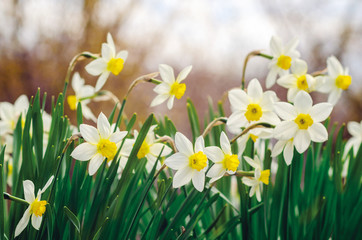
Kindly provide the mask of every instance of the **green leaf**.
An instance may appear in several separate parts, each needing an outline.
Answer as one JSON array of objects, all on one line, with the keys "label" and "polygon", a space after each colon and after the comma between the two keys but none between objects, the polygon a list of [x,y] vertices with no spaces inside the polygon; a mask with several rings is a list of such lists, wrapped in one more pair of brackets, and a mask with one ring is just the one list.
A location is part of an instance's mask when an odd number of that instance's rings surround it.
[{"label": "green leaf", "polygon": [[77,232],[79,235],[80,236],[81,231],[80,227],[80,223],[78,219],[74,213],[68,208],[65,205],[63,209],[66,215],[77,231]]}]

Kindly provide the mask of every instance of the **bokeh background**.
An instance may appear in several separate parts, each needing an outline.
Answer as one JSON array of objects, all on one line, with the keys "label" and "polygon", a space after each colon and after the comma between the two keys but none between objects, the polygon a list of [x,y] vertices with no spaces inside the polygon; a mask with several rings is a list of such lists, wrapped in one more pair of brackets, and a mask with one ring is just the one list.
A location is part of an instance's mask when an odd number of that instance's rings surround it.
[{"label": "bokeh background", "polygon": [[[181,100],[176,101],[173,110],[167,111],[166,104],[150,109],[149,104],[156,95],[152,90],[154,85],[146,84],[138,85],[131,95],[125,109],[127,115],[137,111],[140,121],[153,111],[159,116],[166,114],[172,119],[179,131],[190,132],[187,120],[186,101],[187,96],[192,99],[202,120],[207,111],[208,99],[211,95],[215,105],[227,90],[240,85],[242,67],[245,56],[253,50],[264,50],[268,53],[270,39],[273,34],[279,36],[286,42],[296,37],[300,39],[299,50],[309,66],[309,73],[326,68],[326,58],[334,54],[349,69],[352,76],[352,83],[349,90],[345,92],[333,112],[332,119],[339,122],[361,121],[362,115],[362,0],[297,0],[283,1],[261,0],[200,0],[196,1],[188,0],[39,0],[0,0],[0,101],[14,102],[18,96],[24,93],[30,97],[35,94],[38,88],[48,93],[48,111],[50,103],[50,96],[57,95],[63,89],[64,79],[69,62],[76,54],[86,50],[98,54],[108,32],[113,35],[117,51],[123,49],[128,50],[129,56],[124,69],[119,76],[109,78],[104,88],[113,92],[118,98],[122,99],[132,81],[140,75],[158,71],[158,64],[165,63],[174,67],[176,73],[188,65],[193,65],[193,70],[186,80],[187,88],[185,95]],[[247,82],[256,77],[261,81],[263,86],[267,71],[268,60],[255,57],[249,62],[246,74]],[[109,115],[114,105],[111,101],[90,105],[96,116],[101,110]],[[78,63],[76,69],[88,84],[95,85],[97,77],[91,76],[85,72],[84,67],[89,61]],[[272,89],[277,91],[282,100],[286,99],[286,89],[276,86]],[[323,94],[314,94],[315,101],[325,101],[328,97]],[[229,102],[225,101],[225,108],[229,113]],[[68,115],[75,115],[70,110],[66,109]]]}]

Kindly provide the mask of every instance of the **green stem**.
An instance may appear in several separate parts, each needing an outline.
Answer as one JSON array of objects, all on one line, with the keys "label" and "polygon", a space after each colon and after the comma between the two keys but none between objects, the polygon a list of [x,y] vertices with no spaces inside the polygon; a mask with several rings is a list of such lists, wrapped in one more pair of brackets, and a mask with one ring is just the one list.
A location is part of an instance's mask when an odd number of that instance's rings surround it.
[{"label": "green stem", "polygon": [[270,60],[274,59],[272,58],[274,57],[266,54],[260,53],[256,55],[259,56],[260,56]]},{"label": "green stem", "polygon": [[260,122],[262,123],[256,123],[252,125],[251,125],[243,130],[240,134],[233,138],[230,142],[232,144],[240,137],[244,135],[251,130],[255,128],[263,127],[268,128],[274,128],[275,126],[265,122]]},{"label": "green stem", "polygon": [[5,199],[10,200],[21,203],[22,204],[30,205],[29,204],[29,203],[23,199],[16,197],[4,192],[3,194],[4,198]]},{"label": "green stem", "polygon": [[208,124],[208,126],[207,126],[202,134],[203,138],[207,137],[206,136],[211,130],[214,126],[217,126],[222,124],[226,124],[227,120],[227,118],[225,117],[220,117],[213,120],[213,121]]}]

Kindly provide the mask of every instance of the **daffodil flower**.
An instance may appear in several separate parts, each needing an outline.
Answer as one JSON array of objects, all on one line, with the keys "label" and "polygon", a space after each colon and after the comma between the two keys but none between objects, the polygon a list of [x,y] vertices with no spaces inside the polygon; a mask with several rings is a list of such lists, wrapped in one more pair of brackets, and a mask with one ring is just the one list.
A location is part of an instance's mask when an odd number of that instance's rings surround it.
[{"label": "daffodil flower", "polygon": [[29,106],[29,102],[27,97],[25,95],[21,95],[15,102],[16,103],[12,104],[8,102],[1,102],[0,105],[0,135],[2,136],[8,133],[12,133],[13,132],[15,128],[20,115],[22,114],[22,124],[25,124],[25,113]]},{"label": "daffodil flower", "polygon": [[77,108],[78,103],[81,103],[83,116],[87,119],[92,119],[95,123],[97,119],[87,105],[91,101],[90,98],[95,95],[95,88],[89,85],[85,85],[85,82],[83,78],[82,79],[77,71],[73,76],[71,84],[73,89],[75,93],[75,95],[70,95],[67,97],[67,101],[69,106],[72,111],[76,110]]},{"label": "daffodil flower", "polygon": [[347,142],[345,146],[345,153],[347,154],[352,147],[353,149],[353,154],[356,155],[362,142],[362,120],[360,123],[353,121],[347,123],[347,129],[350,135],[352,135],[352,136]]},{"label": "daffodil flower", "polygon": [[[172,152],[172,149],[166,145],[162,143],[157,142],[156,138],[155,140],[155,135],[154,130],[157,126],[158,125],[153,125],[149,130],[137,154],[137,158],[141,159],[142,158],[147,157],[147,161],[146,168],[149,173],[151,171],[159,155],[161,156],[159,157],[164,157],[168,155]],[[159,161],[156,168],[157,170],[161,168],[161,165]],[[138,134],[136,131],[135,138],[137,138]]]},{"label": "daffodil flower", "polygon": [[324,77],[324,83],[319,89],[320,92],[329,93],[328,102],[334,105],[336,104],[340,97],[343,91],[348,89],[352,81],[351,77],[348,73],[348,68],[343,68],[341,64],[337,59],[336,57],[332,56],[327,59],[327,64],[328,74],[329,75]]},{"label": "daffodil flower", "polygon": [[128,56],[128,52],[124,50],[119,52],[116,54],[115,46],[112,37],[109,32],[107,35],[107,43],[102,43],[101,57],[94,60],[85,67],[86,71],[90,74],[94,76],[100,76],[97,82],[95,87],[95,91],[99,91],[102,88],[111,72],[112,73],[117,76],[123,69],[124,64]]},{"label": "daffodil flower", "polygon": [[226,173],[231,174],[235,173],[238,167],[240,162],[237,155],[232,153],[230,143],[228,138],[223,131],[220,136],[220,142],[221,148],[214,146],[206,147],[204,152],[207,156],[214,164],[209,170],[206,176],[211,178],[210,183],[214,182],[221,178]]},{"label": "daffodil flower", "polygon": [[[333,108],[333,105],[329,103],[320,103],[313,106],[312,99],[308,93],[304,91],[300,91],[297,95],[294,102],[294,107],[291,103],[280,102],[275,104],[275,110],[277,113],[284,121],[277,125],[274,130],[274,137],[280,140],[289,140],[293,139],[293,144],[299,153],[303,153],[309,146],[311,141],[318,142],[322,142],[326,141],[328,137],[328,133],[325,127],[320,122],[325,120],[330,114]],[[287,151],[290,151],[290,145],[288,145]],[[286,160],[288,165],[289,160]]]},{"label": "daffodil flower", "polygon": [[189,66],[183,69],[178,75],[175,80],[173,68],[168,65],[164,64],[159,64],[159,71],[163,82],[158,85],[154,88],[154,92],[158,94],[151,103],[151,107],[156,106],[163,103],[168,99],[167,105],[168,109],[172,109],[175,97],[178,99],[182,98],[186,90],[186,84],[180,83],[187,77],[191,70],[193,66]]},{"label": "daffodil flower", "polygon": [[[249,130],[249,131],[237,139],[238,151],[240,156],[241,156],[245,149],[247,143],[250,138],[254,143],[254,145],[255,147],[260,146],[261,141],[265,139],[269,139],[273,137],[273,128],[256,128]],[[246,124],[246,128],[250,126],[252,124],[248,124],[247,126]],[[258,150],[257,148],[254,150]]]},{"label": "daffodil flower", "polygon": [[25,212],[23,216],[16,227],[15,232],[15,238],[25,229],[28,224],[30,217],[31,221],[33,227],[37,230],[39,230],[42,221],[42,217],[46,210],[47,201],[41,199],[41,194],[45,192],[52,182],[54,178],[52,175],[43,188],[39,190],[36,197],[34,193],[35,189],[34,185],[32,181],[28,180],[23,181],[23,184],[25,201],[29,203],[29,205]]},{"label": "daffodil flower", "polygon": [[271,54],[273,58],[270,63],[268,67],[270,70],[267,76],[266,83],[266,87],[269,88],[273,86],[278,75],[283,76],[289,73],[289,70],[294,60],[300,57],[300,53],[296,49],[298,42],[296,39],[290,42],[285,46],[283,46],[280,38],[273,36],[270,43]]},{"label": "daffodil flower", "polygon": [[249,124],[254,124],[260,122],[266,122],[274,125],[280,122],[279,118],[274,112],[274,104],[277,100],[275,92],[269,91],[263,92],[261,85],[257,79],[252,79],[247,88],[247,93],[243,90],[239,89],[234,89],[230,90],[228,95],[231,106],[232,113],[228,119],[226,124],[230,132],[234,134],[239,134],[244,127]]},{"label": "daffodil flower", "polygon": [[204,188],[205,180],[205,173],[207,169],[208,165],[208,161],[207,157],[204,152],[204,140],[202,136],[201,136],[196,139],[194,148],[192,144],[181,132],[177,132],[175,136],[175,143],[176,147],[179,152],[172,155],[165,160],[165,164],[172,169],[177,171],[174,176],[173,181],[173,187],[178,188],[187,184],[191,179],[194,186],[198,191],[202,192]]},{"label": "daffodil flower", "polygon": [[281,86],[287,88],[288,90],[287,98],[289,102],[294,102],[294,100],[296,96],[299,91],[305,91],[309,93],[315,90],[316,81],[314,77],[309,74],[307,74],[308,67],[306,62],[302,60],[298,59],[297,59],[292,63],[291,68],[291,74],[289,74],[285,75],[277,80],[277,83]]},{"label": "daffodil flower", "polygon": [[80,132],[82,136],[86,141],[75,148],[71,154],[72,157],[78,160],[82,161],[86,161],[90,160],[89,167],[89,175],[93,176],[106,158],[107,158],[107,161],[111,161],[115,157],[117,150],[117,146],[127,134],[127,131],[119,131],[113,132],[106,116],[102,112],[98,117],[97,124],[97,128],[86,124],[80,124]]},{"label": "daffodil flower", "polygon": [[256,193],[256,197],[259,202],[261,201],[261,190],[262,184],[263,182],[266,186],[267,185],[269,184],[270,170],[262,170],[261,162],[258,156],[256,155],[253,161],[250,157],[244,156],[244,158],[248,163],[250,165],[255,168],[254,173],[254,177],[244,177],[242,178],[242,182],[246,185],[251,187],[249,194],[250,198],[251,197]]}]

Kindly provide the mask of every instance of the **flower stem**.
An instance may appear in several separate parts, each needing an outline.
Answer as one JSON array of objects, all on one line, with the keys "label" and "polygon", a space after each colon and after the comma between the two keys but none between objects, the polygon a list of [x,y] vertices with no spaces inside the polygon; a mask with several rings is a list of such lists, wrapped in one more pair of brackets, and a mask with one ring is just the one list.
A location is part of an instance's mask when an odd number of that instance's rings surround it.
[{"label": "flower stem", "polygon": [[3,195],[4,199],[13,200],[11,201],[20,202],[18,203],[29,205],[29,203],[23,199],[13,196],[8,193],[5,193],[4,191]]},{"label": "flower stem", "polygon": [[255,128],[265,127],[266,128],[274,128],[275,126],[268,123],[262,122],[260,123],[256,123],[252,125],[251,125],[243,130],[240,134],[233,138],[230,142],[232,144],[240,137],[244,135],[251,130]]},{"label": "flower stem", "polygon": [[261,53],[258,49],[257,51],[253,51],[249,53],[246,57],[244,61],[243,69],[242,73],[241,86],[242,89],[245,89],[245,79],[246,67],[248,62],[250,58],[256,56],[260,56],[271,60],[273,57],[269,55]]},{"label": "flower stem", "polygon": [[202,134],[203,138],[207,137],[206,136],[211,130],[214,126],[218,126],[222,124],[226,124],[227,118],[225,117],[220,117],[213,120],[213,121],[208,124],[208,126],[207,126]]},{"label": "flower stem", "polygon": [[92,58],[95,59],[99,56],[97,54],[93,54],[89,52],[83,52],[78,54],[71,60],[71,61],[68,67],[67,73],[65,79],[65,83],[63,91],[63,96],[65,97],[66,92],[70,77],[71,74],[74,69],[75,66],[78,61],[88,58]]},{"label": "flower stem", "polygon": [[124,98],[125,99],[129,98],[128,97],[128,96],[135,86],[139,84],[140,83],[145,82],[149,82],[158,84],[161,82],[155,79],[154,78],[158,76],[159,73],[157,72],[153,72],[155,73],[152,73],[141,76],[133,81],[130,86]]}]

